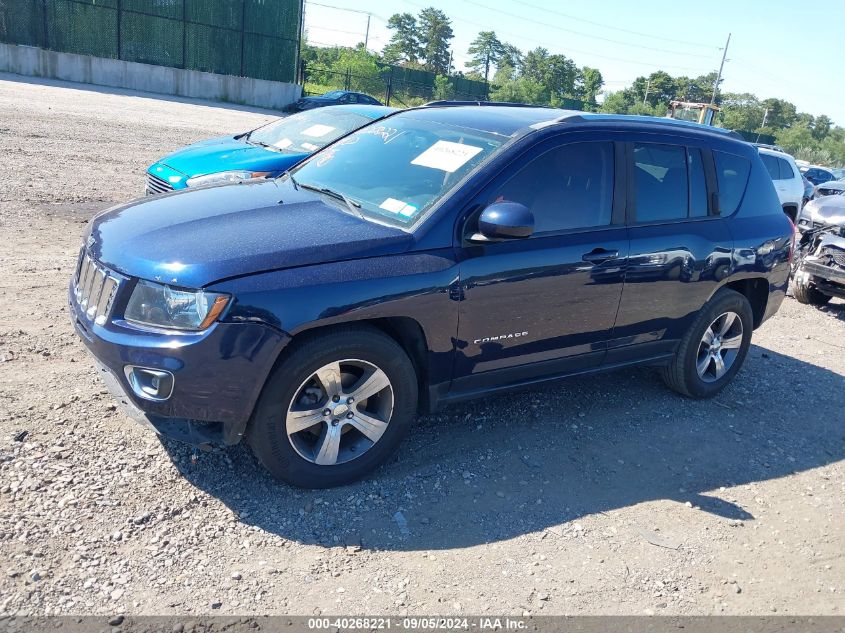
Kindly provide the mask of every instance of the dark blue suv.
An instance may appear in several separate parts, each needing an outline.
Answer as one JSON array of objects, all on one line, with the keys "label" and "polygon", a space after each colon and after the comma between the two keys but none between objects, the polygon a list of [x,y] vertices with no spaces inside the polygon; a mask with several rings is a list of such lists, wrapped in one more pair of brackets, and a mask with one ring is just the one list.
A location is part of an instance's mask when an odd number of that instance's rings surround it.
[{"label": "dark blue suv", "polygon": [[246,437],[260,461],[277,477],[301,486],[324,487],[350,482],[375,468],[395,451],[417,415],[448,403],[567,376],[641,364],[657,366],[670,388],[695,399],[714,395],[734,378],[746,357],[753,330],[776,311],[785,297],[794,233],[756,149],[727,131],[672,120],[588,114],[540,108],[442,104],[399,112],[339,139],[278,179],[204,188],[135,201],[94,218],[69,289],[72,320],[124,409],[157,432],[195,444],[234,444]]}]

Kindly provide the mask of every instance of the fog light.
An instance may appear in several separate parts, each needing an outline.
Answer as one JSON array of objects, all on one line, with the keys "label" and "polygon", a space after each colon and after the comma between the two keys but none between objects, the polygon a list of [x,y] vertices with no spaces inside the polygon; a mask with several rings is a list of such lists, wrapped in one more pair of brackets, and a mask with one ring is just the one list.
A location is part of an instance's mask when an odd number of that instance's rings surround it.
[{"label": "fog light", "polygon": [[173,374],[165,370],[159,370],[127,365],[124,369],[125,376],[134,393],[140,398],[153,401],[163,401],[168,399],[172,394],[175,380]]}]

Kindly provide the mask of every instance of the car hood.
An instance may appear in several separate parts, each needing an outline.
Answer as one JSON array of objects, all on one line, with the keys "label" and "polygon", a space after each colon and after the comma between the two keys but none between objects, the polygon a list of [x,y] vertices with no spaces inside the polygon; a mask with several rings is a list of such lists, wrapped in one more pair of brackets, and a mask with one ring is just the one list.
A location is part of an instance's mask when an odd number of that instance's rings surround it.
[{"label": "car hood", "polygon": [[163,158],[159,162],[189,177],[225,171],[244,169],[256,171],[283,171],[303,159],[308,154],[292,154],[275,151],[228,136],[206,140],[187,146]]},{"label": "car hood", "polygon": [[833,224],[845,226],[845,195],[829,195],[810,201],[804,208],[802,215],[809,218],[814,222],[826,224]]},{"label": "car hood", "polygon": [[94,218],[86,245],[93,257],[120,273],[179,286],[199,288],[226,278],[277,269],[334,261],[404,252],[413,245],[413,237],[405,231],[362,219],[338,208],[324,198],[277,180],[260,180],[237,184],[197,188],[140,200],[111,209]]}]

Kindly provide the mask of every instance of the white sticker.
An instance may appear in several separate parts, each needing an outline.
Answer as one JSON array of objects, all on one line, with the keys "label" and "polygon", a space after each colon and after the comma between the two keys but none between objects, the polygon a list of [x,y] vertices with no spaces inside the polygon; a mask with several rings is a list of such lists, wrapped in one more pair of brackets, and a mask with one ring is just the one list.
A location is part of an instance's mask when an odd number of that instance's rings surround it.
[{"label": "white sticker", "polygon": [[275,147],[282,149],[286,148],[292,145],[293,141],[287,138],[284,138],[275,143],[274,144]]},{"label": "white sticker", "polygon": [[454,172],[476,155],[484,148],[440,140],[414,159],[411,163],[417,165],[438,169],[450,173]]},{"label": "white sticker", "polygon": [[322,137],[336,129],[335,127],[330,126],[322,124],[316,124],[302,131],[302,135],[313,137]]},{"label": "white sticker", "polygon": [[418,211],[417,207],[396,199],[388,198],[381,203],[380,208],[389,212],[409,217],[413,216]]},{"label": "white sticker", "polygon": [[312,152],[320,148],[316,145],[309,143],[305,142],[301,144],[301,147]]}]

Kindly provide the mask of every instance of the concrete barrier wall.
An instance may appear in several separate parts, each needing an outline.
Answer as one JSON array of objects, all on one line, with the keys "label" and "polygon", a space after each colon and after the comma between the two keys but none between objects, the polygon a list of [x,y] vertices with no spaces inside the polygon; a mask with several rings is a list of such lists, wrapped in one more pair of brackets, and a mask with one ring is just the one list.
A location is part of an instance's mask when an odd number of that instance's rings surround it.
[{"label": "concrete barrier wall", "polygon": [[28,46],[0,43],[0,71],[23,75],[56,79],[187,97],[215,100],[275,109],[280,109],[301,97],[301,86],[292,84],[203,72],[53,51]]}]

